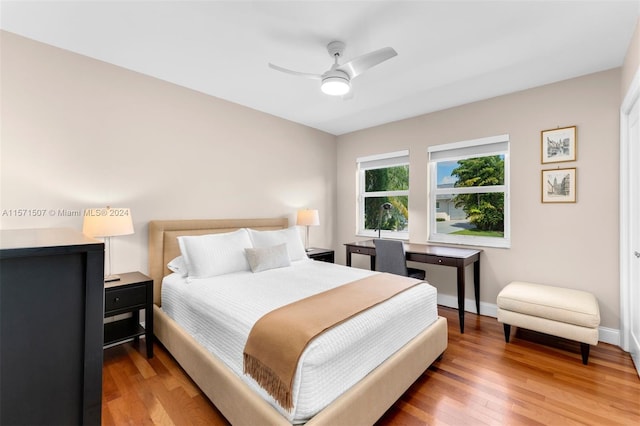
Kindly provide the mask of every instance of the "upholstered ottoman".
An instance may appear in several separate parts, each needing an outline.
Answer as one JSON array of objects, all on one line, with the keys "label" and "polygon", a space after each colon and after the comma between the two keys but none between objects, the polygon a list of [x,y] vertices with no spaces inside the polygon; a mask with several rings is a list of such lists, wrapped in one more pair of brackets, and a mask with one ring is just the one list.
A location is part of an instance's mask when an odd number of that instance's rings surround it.
[{"label": "upholstered ottoman", "polygon": [[598,339],[598,328],[600,321],[599,307],[596,298],[590,293],[583,291],[517,281],[509,284],[497,295],[497,318],[504,326],[505,341],[509,343],[511,325],[539,332],[580,342],[583,364],[587,365],[590,345],[597,345]]}]

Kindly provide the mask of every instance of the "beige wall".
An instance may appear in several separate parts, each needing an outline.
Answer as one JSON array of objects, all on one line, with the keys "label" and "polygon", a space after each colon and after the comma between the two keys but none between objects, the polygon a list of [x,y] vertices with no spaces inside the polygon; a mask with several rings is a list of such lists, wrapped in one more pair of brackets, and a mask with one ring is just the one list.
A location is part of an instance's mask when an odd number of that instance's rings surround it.
[{"label": "beige wall", "polygon": [[[311,229],[311,244],[331,247],[335,215],[336,141],[334,136],[231,103],[8,33],[1,32],[1,169],[0,228],[70,227],[81,230],[82,218],[63,216],[59,209],[74,211],[107,205],[132,208],[136,234],[114,238],[114,272],[134,270],[147,271],[147,222],[153,219],[254,217],[287,217],[295,224],[295,211],[303,206],[320,209],[321,226]],[[14,217],[14,209],[46,209],[45,217]]]},{"label": "beige wall", "polygon": [[[599,300],[603,326],[617,330],[619,326],[618,211],[618,169],[620,85],[620,68],[466,105],[340,136],[338,140],[337,243],[355,240],[356,193],[355,178],[357,157],[406,149],[410,149],[410,242],[425,243],[428,237],[427,178],[427,146],[509,133],[511,145],[511,225],[512,247],[508,249],[485,248],[481,258],[481,300],[487,305],[494,305],[499,290],[512,280],[524,280],[581,289],[593,292]],[[577,125],[577,161],[560,164],[564,167],[577,167],[577,204],[541,204],[541,170],[558,166],[543,166],[540,162],[540,130]],[[428,278],[442,295],[455,296],[455,269],[441,266],[428,266]],[[472,299],[471,271],[468,267],[467,299]],[[367,268],[368,262],[360,256],[355,265]],[[345,262],[344,249],[337,252],[338,261]]]},{"label": "beige wall", "polygon": [[[61,216],[59,210],[80,211],[84,208],[107,205],[132,207],[137,234],[115,239],[114,271],[147,270],[147,221],[154,219],[288,216],[292,220],[298,207],[319,208],[322,226],[311,230],[311,244],[335,248],[338,262],[344,263],[344,243],[355,239],[355,157],[404,149],[411,150],[411,241],[427,241],[427,146],[506,133],[511,135],[511,165],[512,247],[508,249],[485,249],[482,258],[482,302],[492,306],[499,290],[514,278],[551,283],[594,291],[600,302],[603,326],[618,329],[618,154],[621,69],[608,71],[336,137],[256,111],[8,33],[0,32],[1,55],[0,213],[18,209],[46,209],[45,217],[0,216],[0,228],[26,228],[60,226],[81,228],[82,217]],[[578,169],[578,203],[565,205],[542,205],[540,194],[540,130],[568,125],[578,125],[578,161],[564,164]],[[429,278],[443,295],[455,295],[455,272],[450,268],[433,266],[428,269]],[[356,266],[367,266],[365,259],[356,259]]]},{"label": "beige wall", "polygon": [[623,100],[629,88],[632,80],[640,68],[640,17],[637,22],[636,28],[627,51],[622,69],[622,81],[621,86]]}]

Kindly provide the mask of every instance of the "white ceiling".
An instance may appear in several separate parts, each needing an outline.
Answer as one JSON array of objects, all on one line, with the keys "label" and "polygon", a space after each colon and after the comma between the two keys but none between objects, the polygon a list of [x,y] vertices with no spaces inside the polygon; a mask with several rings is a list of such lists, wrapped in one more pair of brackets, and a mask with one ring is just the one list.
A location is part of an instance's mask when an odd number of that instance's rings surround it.
[{"label": "white ceiling", "polygon": [[[621,66],[640,13],[640,0],[571,1],[482,1],[186,1],[1,1],[0,28],[14,33],[107,62],[337,135],[561,80]],[[321,74],[333,63],[324,46],[333,39],[346,42],[345,60],[390,45],[399,55],[373,68],[353,81],[354,97],[347,101],[322,94],[318,82],[270,70],[268,61],[289,69]]]}]

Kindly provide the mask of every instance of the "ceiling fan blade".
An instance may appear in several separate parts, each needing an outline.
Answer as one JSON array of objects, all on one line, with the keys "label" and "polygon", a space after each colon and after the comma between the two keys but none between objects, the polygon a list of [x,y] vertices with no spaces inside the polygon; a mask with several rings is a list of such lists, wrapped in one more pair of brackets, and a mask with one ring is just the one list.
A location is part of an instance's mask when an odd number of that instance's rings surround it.
[{"label": "ceiling fan blade", "polygon": [[368,69],[377,65],[397,55],[397,53],[392,47],[386,47],[360,56],[359,56],[339,66],[337,69],[346,72],[350,78],[354,78],[361,74]]},{"label": "ceiling fan blade", "polygon": [[294,75],[299,76],[306,78],[320,80],[322,77],[322,75],[307,73],[300,72],[291,70],[269,63],[269,67],[275,70]]}]

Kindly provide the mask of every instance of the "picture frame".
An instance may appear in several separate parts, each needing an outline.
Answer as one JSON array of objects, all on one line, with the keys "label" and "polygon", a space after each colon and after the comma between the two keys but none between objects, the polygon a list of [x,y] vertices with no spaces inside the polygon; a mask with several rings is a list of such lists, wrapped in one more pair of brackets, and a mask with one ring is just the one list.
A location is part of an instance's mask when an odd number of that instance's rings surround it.
[{"label": "picture frame", "polygon": [[575,203],[577,199],[576,194],[576,184],[577,172],[576,168],[554,169],[542,170],[541,179],[541,191],[542,195],[541,199],[542,203]]},{"label": "picture frame", "polygon": [[577,157],[577,130],[576,126],[565,127],[541,131],[541,164],[575,161]]}]

